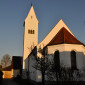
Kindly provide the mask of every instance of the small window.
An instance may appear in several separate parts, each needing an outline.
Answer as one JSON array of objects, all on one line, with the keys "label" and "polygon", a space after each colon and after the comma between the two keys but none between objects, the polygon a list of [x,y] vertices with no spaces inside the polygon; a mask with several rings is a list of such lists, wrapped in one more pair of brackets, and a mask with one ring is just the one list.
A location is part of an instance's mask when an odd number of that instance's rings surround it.
[{"label": "small window", "polygon": [[31,16],[31,20],[33,17],[34,16]]},{"label": "small window", "polygon": [[28,30],[28,34],[34,34],[35,32],[35,30]]}]

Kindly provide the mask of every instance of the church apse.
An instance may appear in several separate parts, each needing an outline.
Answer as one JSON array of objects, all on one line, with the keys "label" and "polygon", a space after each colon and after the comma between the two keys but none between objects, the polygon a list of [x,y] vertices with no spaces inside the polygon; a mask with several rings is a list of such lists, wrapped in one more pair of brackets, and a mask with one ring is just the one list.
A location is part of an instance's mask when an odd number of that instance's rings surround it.
[{"label": "church apse", "polygon": [[[84,60],[85,60],[84,52],[83,52],[84,49],[82,48],[82,46],[79,45],[75,46],[70,44],[70,45],[67,45],[67,44],[62,44],[62,45],[60,44],[60,45],[49,46],[47,48],[48,49],[48,57],[49,55],[54,55],[55,58],[55,53],[57,52],[56,56],[58,56],[55,61],[59,64],[60,63],[60,66],[63,66],[63,67],[68,67],[72,69],[76,70],[76,69],[81,69],[85,67]],[[79,47],[82,48],[81,50],[77,48]],[[76,49],[76,51],[73,51],[74,48]],[[59,51],[59,54],[58,54]],[[59,50],[57,51],[57,50]],[[58,63],[58,62],[60,62]],[[68,49],[69,48],[69,49]],[[52,56],[53,57],[53,56]],[[57,59],[58,58],[58,59]],[[60,61],[59,61],[60,60]],[[58,62],[57,62],[58,61]]]}]

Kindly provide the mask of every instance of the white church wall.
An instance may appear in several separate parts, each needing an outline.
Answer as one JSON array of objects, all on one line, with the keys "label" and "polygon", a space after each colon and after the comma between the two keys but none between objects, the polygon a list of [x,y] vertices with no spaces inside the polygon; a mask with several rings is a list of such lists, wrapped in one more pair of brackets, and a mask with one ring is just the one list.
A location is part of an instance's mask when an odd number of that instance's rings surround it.
[{"label": "white church wall", "polygon": [[64,52],[60,52],[60,63],[62,67],[71,67],[71,63],[70,56],[70,52],[66,51],[62,51]]},{"label": "white church wall", "polygon": [[37,70],[34,68],[36,63],[35,56],[34,57],[32,53],[29,57],[28,62],[29,62],[28,65],[29,71],[28,69],[29,75],[28,76],[31,80],[36,81]]},{"label": "white church wall", "polygon": [[28,71],[28,56],[24,61],[24,65],[25,69],[23,70]]},{"label": "white church wall", "polygon": [[34,57],[32,53],[29,57],[28,61],[29,63],[29,67],[28,65],[29,69],[29,72],[28,70],[29,74],[29,78],[34,81],[41,82],[42,78],[41,73],[39,70],[35,69],[36,62],[35,57],[35,55]]},{"label": "white church wall", "polygon": [[65,67],[63,66],[67,67],[71,67],[70,60],[70,53],[67,51],[66,53],[65,49],[65,45],[61,44],[62,45],[58,45],[48,46],[48,54],[54,54],[56,50],[57,52],[57,49],[60,53],[60,62],[61,66]]},{"label": "white church wall", "polygon": [[[85,60],[85,51],[84,53],[84,62]],[[85,67],[85,61],[84,63],[84,69]]]},{"label": "white church wall", "polygon": [[76,59],[77,67],[78,69],[82,69],[85,65],[84,63],[85,61],[85,55],[84,57],[85,47],[83,45],[69,44],[59,44],[61,45],[57,45],[49,46],[47,47],[48,51],[48,54],[54,54],[56,50],[57,52],[57,49],[60,53],[60,64],[63,66],[67,67],[71,67],[71,51],[73,51],[73,49],[76,53]]},{"label": "white church wall", "polygon": [[61,45],[55,45],[49,46],[47,47],[48,51],[48,54],[54,54],[56,50],[57,51],[58,50],[60,52],[65,51],[65,47],[62,43]]},{"label": "white church wall", "polygon": [[84,55],[85,47],[82,45],[72,44],[68,45],[70,44],[65,44],[65,50],[70,52],[74,50],[76,53],[76,61],[77,67],[78,69],[82,69],[84,66],[84,61],[85,63],[84,59]]},{"label": "white church wall", "polygon": [[36,80],[37,82],[41,82],[42,80],[42,76],[40,71],[38,70],[37,69]]},{"label": "white church wall", "polygon": [[[49,60],[53,60],[54,54],[56,50],[57,52],[57,49],[60,53],[60,62],[61,66],[71,68],[71,51],[73,51],[73,49],[76,53],[76,60],[77,68],[79,69],[83,69],[85,66],[84,67],[85,63],[84,65],[85,61],[85,54],[84,56],[85,52],[85,47],[83,45],[69,44],[59,44],[61,45],[57,45],[47,46],[46,51],[47,49],[47,58],[48,56]],[[42,78],[41,73],[40,71],[37,71],[36,80],[38,82],[40,82]],[[48,80],[46,75],[45,79]],[[40,56],[42,56],[41,54]],[[38,56],[39,58],[39,55]],[[39,80],[39,78],[40,78],[40,79]]]},{"label": "white church wall", "polygon": [[84,58],[84,54],[81,52],[76,52],[76,56],[77,62],[76,61],[77,65],[78,70],[79,69],[83,69],[84,67],[84,61],[85,63]]}]

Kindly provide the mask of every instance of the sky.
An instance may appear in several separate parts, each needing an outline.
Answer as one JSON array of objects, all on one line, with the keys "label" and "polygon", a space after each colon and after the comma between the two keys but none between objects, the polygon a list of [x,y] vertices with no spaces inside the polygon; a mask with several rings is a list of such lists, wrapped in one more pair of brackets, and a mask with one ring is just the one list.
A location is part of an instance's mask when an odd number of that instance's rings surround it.
[{"label": "sky", "polygon": [[31,7],[31,2],[33,6],[37,17],[39,21],[38,31],[39,33],[38,42],[41,42],[44,38],[58,22],[61,18],[63,20],[72,32],[76,37],[79,40],[85,44],[85,0],[0,0],[0,59],[4,56],[2,55],[9,54],[11,56],[23,56],[23,49],[24,31],[24,25],[23,27],[24,21],[25,19],[28,14]]}]

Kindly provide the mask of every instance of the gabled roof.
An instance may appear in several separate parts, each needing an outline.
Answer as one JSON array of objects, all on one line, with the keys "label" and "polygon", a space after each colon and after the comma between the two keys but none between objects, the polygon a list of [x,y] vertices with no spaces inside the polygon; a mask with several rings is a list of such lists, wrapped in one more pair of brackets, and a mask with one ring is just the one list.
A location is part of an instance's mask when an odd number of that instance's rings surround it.
[{"label": "gabled roof", "polygon": [[53,28],[49,33],[43,40],[43,41],[40,42],[37,47],[38,49],[41,45],[41,49],[42,48],[48,45],[48,44],[54,37],[64,26],[67,31],[68,29],[69,34],[70,33],[75,37],[68,27],[61,18],[60,20]]},{"label": "gabled roof", "polygon": [[51,45],[64,44],[76,44],[85,45],[83,43],[76,39],[76,37],[75,37],[64,27],[60,29],[60,30],[53,38],[47,45],[47,46]]},{"label": "gabled roof", "polygon": [[12,56],[12,69],[21,69],[22,67],[22,59],[24,59],[20,56]]},{"label": "gabled roof", "polygon": [[12,67],[11,65],[2,69],[4,71],[11,71]]}]

